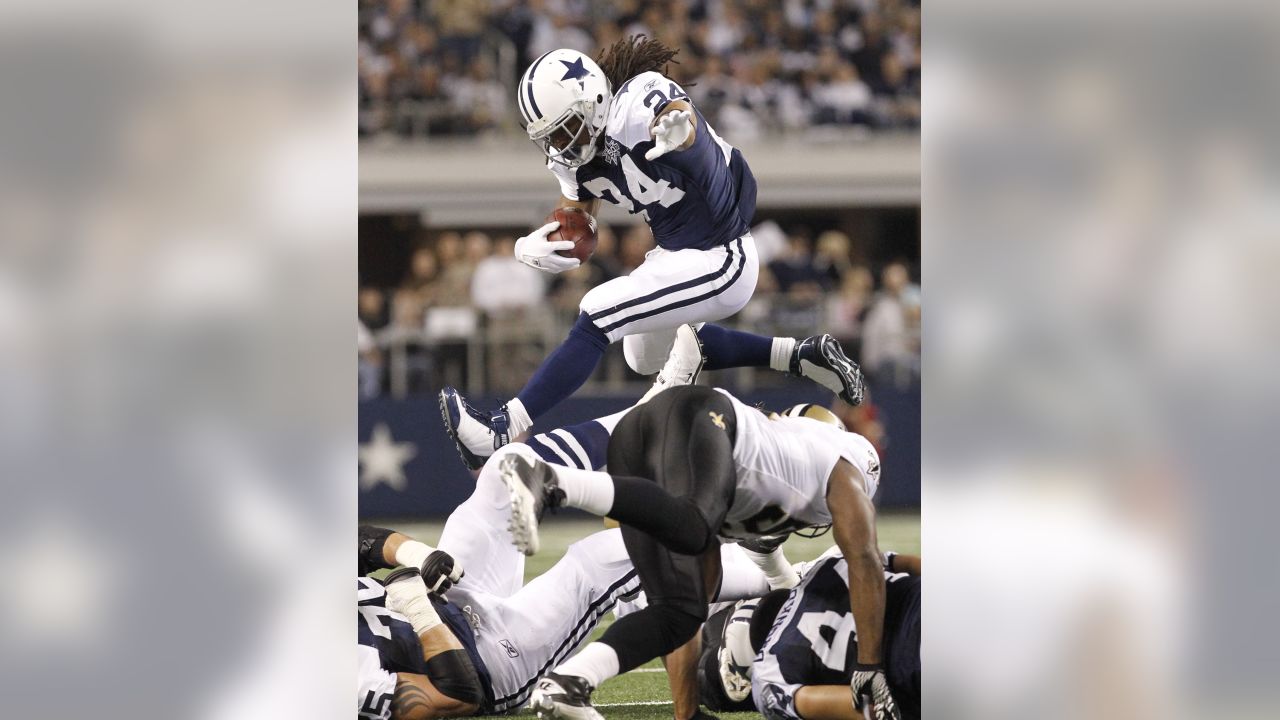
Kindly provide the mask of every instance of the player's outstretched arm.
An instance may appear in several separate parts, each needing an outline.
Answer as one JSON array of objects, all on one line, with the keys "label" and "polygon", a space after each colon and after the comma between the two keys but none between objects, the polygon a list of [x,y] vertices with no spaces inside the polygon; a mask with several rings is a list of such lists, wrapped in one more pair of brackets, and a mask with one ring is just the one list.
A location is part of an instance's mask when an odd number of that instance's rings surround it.
[{"label": "player's outstretched arm", "polygon": [[863,720],[864,715],[855,711],[853,707],[851,688],[846,685],[807,685],[799,688],[795,696],[795,710],[798,715],[806,720]]},{"label": "player's outstretched arm", "polygon": [[402,533],[370,525],[360,525],[359,530],[359,571],[362,576],[378,569],[390,569],[399,566],[412,567],[419,570],[425,584],[430,592],[442,595],[465,575],[465,569],[449,553],[432,547]]},{"label": "player's outstretched arm", "polygon": [[847,563],[851,611],[858,631],[858,654],[851,684],[854,709],[864,709],[863,695],[870,695],[874,706],[873,717],[880,720],[900,718],[900,713],[890,693],[882,666],[882,642],[885,601],[884,569],[877,542],[875,523],[875,510],[870,498],[863,490],[865,484],[858,470],[848,461],[840,459],[828,481],[827,501],[833,520],[833,533]]},{"label": "player's outstretched arm", "polygon": [[697,116],[691,104],[684,100],[676,100],[669,103],[655,118],[650,127],[650,134],[656,145],[645,154],[646,160],[653,160],[672,151],[682,151],[692,146],[697,136]]},{"label": "player's outstretched arm", "polygon": [[904,573],[915,576],[921,576],[921,557],[918,555],[913,555],[890,552],[885,552],[885,570],[894,573]]}]

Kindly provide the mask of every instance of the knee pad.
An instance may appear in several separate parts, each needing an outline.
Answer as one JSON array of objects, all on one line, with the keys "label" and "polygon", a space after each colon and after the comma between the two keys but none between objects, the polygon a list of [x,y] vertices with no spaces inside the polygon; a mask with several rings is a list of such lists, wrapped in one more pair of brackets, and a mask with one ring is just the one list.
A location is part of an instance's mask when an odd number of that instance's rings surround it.
[{"label": "knee pad", "polygon": [[639,374],[647,376],[658,373],[665,363],[675,342],[675,329],[626,336],[623,340],[624,357],[629,368]]}]

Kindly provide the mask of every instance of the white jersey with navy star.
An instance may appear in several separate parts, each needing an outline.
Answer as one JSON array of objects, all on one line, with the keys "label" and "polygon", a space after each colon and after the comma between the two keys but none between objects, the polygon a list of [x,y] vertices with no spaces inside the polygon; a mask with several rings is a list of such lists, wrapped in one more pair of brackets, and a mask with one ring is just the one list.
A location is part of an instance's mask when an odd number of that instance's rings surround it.
[{"label": "white jersey with navy star", "polygon": [[658,246],[666,250],[705,249],[727,245],[747,232],[755,212],[756,182],[740,151],[723,141],[699,113],[693,145],[682,151],[672,151],[650,162],[643,155],[655,145],[649,131],[655,118],[671,101],[689,99],[680,85],[657,72],[640,73],[623,84],[614,95],[609,106],[603,144],[591,162],[574,170],[549,160],[548,166],[560,182],[562,195],[573,200],[601,199],[646,218]]}]

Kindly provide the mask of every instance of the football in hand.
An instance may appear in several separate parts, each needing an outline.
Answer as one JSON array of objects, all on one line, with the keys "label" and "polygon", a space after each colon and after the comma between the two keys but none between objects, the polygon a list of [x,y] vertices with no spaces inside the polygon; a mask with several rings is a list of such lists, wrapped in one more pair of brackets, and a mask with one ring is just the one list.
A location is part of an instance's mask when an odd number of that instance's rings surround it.
[{"label": "football in hand", "polygon": [[561,256],[578,258],[584,265],[594,252],[597,246],[596,221],[590,214],[581,209],[573,207],[557,208],[546,220],[546,222],[558,221],[561,227],[547,235],[547,240],[552,242],[567,240],[575,243],[572,249],[556,251]]}]

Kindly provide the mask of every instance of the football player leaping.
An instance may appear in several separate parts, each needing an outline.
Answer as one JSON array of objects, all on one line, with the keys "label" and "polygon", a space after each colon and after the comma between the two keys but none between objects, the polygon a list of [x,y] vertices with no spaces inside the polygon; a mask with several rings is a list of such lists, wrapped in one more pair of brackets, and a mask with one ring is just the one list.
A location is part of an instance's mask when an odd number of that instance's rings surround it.
[{"label": "football player leaping", "polygon": [[[531,427],[533,420],[576,391],[589,378],[609,344],[622,339],[628,366],[644,376],[659,372],[672,345],[675,327],[688,323],[708,323],[735,315],[749,300],[757,283],[758,259],[749,227],[755,212],[756,182],[741,152],[722,140],[693,106],[680,86],[661,73],[677,51],[642,36],[619,41],[600,56],[599,65],[581,52],[562,48],[542,55],[526,70],[517,88],[518,103],[529,137],[541,148],[560,186],[559,207],[578,207],[594,215],[602,198],[646,219],[657,246],[631,274],[602,284],[584,295],[577,320],[565,342],[548,356],[517,396],[495,412],[480,412],[451,387],[444,388],[439,398],[445,425],[468,466],[477,470],[494,451]],[[863,381],[859,370],[829,334],[807,338],[765,337],[705,324],[698,329],[708,368],[765,367],[811,378],[855,406],[862,401]],[[555,254],[573,246],[569,241],[548,242],[547,235],[559,226],[554,221],[517,240],[514,253],[522,262],[554,274],[577,266],[580,261]],[[688,383],[688,378],[668,378],[659,373],[659,391],[665,381]],[[676,368],[685,376],[699,368]]]},{"label": "football player leaping", "polygon": [[860,634],[850,682],[855,709],[870,708],[877,720],[900,717],[882,666],[881,636],[885,609],[885,583],[876,539],[873,497],[881,475],[878,455],[867,439],[846,431],[828,411],[828,424],[808,417],[768,416],[721,391],[695,386],[669,387],[622,417],[608,441],[607,473],[555,466],[524,455],[507,455],[500,466],[512,495],[512,535],[524,548],[536,546],[537,522],[544,507],[571,506],[617,520],[650,606],[624,618],[538,684],[530,701],[535,709],[563,718],[599,718],[589,696],[603,681],[680,648],[695,637],[720,576],[720,542],[779,534],[807,527],[833,525],[835,541],[847,560],[848,601]]}]

